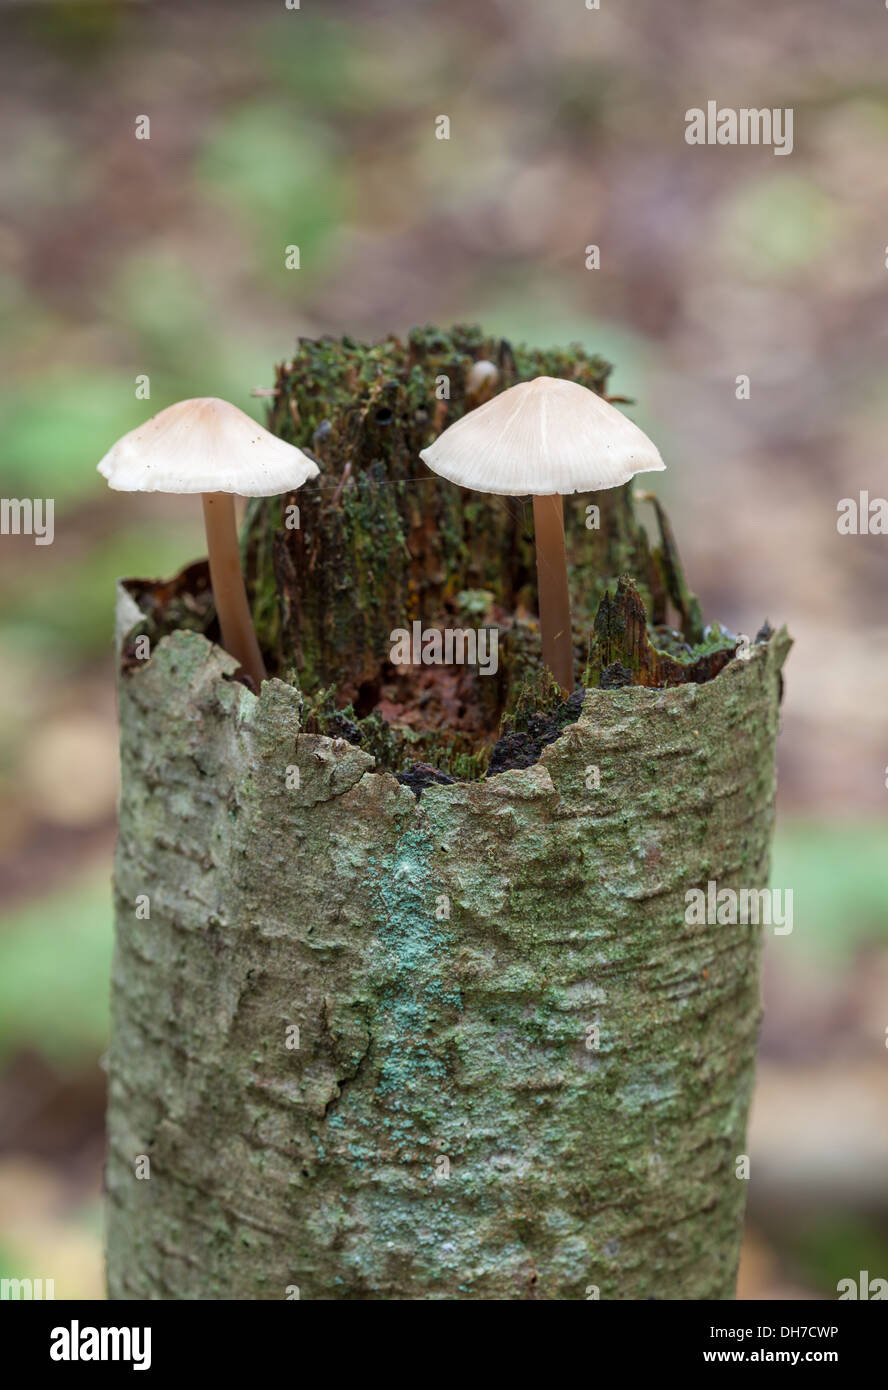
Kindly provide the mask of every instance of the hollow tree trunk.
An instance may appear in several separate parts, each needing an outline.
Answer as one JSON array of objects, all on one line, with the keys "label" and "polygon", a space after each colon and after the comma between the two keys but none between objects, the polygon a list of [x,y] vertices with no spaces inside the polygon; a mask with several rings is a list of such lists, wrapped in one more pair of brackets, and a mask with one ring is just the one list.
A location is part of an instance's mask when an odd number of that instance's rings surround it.
[{"label": "hollow tree trunk", "polygon": [[[376,345],[305,339],[279,371],[271,428],[319,456],[323,476],[289,499],[257,503],[249,517],[245,549],[259,639],[274,679],[255,697],[218,646],[205,566],[192,566],[169,584],[128,583],[120,602],[122,786],[110,1066],[108,1272],[112,1297],[207,1298],[724,1298],[733,1295],[745,1185],[735,1174],[743,1149],[759,1012],[760,928],[688,924],[685,894],[692,887],[758,889],[767,883],[780,674],[789,639],[764,628],[751,648],[701,620],[659,503],[660,548],[650,549],[628,487],[570,501],[565,517],[573,588],[575,669],[588,689],[560,703],[540,670],[529,509],[445,486],[418,463],[419,448],[472,405],[464,384],[476,359],[498,364],[498,390],[539,374],[565,376],[604,393],[609,365],[582,352],[517,348],[465,328],[421,331]],[[451,626],[482,617],[501,634],[499,677],[422,671],[405,681],[387,659],[390,629],[418,618]],[[135,635],[150,637],[152,659],[141,661]]]},{"label": "hollow tree trunk", "polygon": [[687,925],[684,894],[690,887],[757,888],[767,884],[780,678],[788,639],[773,634],[703,684],[587,690],[580,717],[528,767],[414,793],[354,744],[301,730],[299,691],[276,679],[258,697],[230,678],[236,663],[199,633],[176,631],[120,679],[123,789],[116,873],[116,943],[110,1064],[108,1279],[113,1298],[353,1299],[457,1299],[732,1298],[746,1189],[735,1164],[743,1149],[759,1015],[760,927]]}]

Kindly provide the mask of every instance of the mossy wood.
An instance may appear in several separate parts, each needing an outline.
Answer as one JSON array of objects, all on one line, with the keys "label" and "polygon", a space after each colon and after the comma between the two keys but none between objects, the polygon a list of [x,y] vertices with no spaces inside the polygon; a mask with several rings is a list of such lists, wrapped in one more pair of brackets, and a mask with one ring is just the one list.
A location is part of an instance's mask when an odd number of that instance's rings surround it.
[{"label": "mossy wood", "polygon": [[[759,1015],[760,927],[687,924],[685,892],[708,885],[752,889],[767,885],[774,793],[774,747],[787,636],[764,627],[751,647],[702,623],[659,503],[660,546],[650,549],[627,488],[567,502],[578,690],[566,699],[539,667],[529,505],[461,491],[426,474],[417,452],[466,407],[464,380],[475,359],[498,363],[498,390],[539,373],[572,377],[603,393],[609,367],[579,351],[532,353],[460,328],[377,345],[305,340],[279,374],[271,428],[316,453],[325,475],[290,498],[253,506],[244,538],[260,640],[274,678],[256,696],[218,645],[205,565],[192,565],[170,583],[127,582],[118,602],[122,777],[110,1063],[108,1279],[113,1298],[545,1298],[731,1298],[746,1190],[735,1169],[744,1144]],[[505,655],[497,680],[469,672],[399,675],[387,663],[389,632],[414,620],[495,623]],[[151,637],[147,663],[133,639]],[[299,530],[284,522],[298,504]]]},{"label": "mossy wood", "polygon": [[[310,694],[329,686],[336,671],[335,692],[341,703],[365,703],[380,683],[392,629],[410,621],[465,616],[465,596],[486,596],[488,615],[512,621],[516,613],[538,611],[531,500],[496,497],[459,488],[433,474],[419,458],[420,450],[475,404],[465,390],[474,361],[493,361],[499,373],[492,394],[543,374],[569,378],[605,396],[611,365],[579,347],[541,350],[486,337],[472,325],[445,334],[435,329],[414,330],[405,342],[393,337],[371,346],[344,339],[300,340],[293,358],[278,368],[269,428],[316,456],[323,474],[285,500],[258,499],[251,506],[246,546],[262,638],[280,674],[296,666],[301,687]],[[688,644],[703,642],[698,603],[685,584],[666,517],[658,509],[662,544],[652,552],[634,513],[631,483],[623,487],[565,499],[565,525],[574,595],[575,638],[580,652],[603,592],[623,573],[632,575],[653,625],[665,624],[669,600],[675,605]],[[516,638],[509,653],[513,673],[529,660]]]},{"label": "mossy wood", "polygon": [[[300,340],[292,359],[278,367],[269,428],[317,457],[323,473],[290,496],[251,502],[243,547],[258,633],[270,673],[295,679],[310,702],[308,727],[355,740],[395,773],[407,773],[419,763],[462,778],[483,775],[497,734],[513,727],[518,706],[558,702],[541,667],[531,499],[496,497],[461,489],[429,472],[418,451],[474,404],[465,385],[476,360],[497,364],[496,392],[540,374],[567,377],[605,395],[611,367],[580,348],[539,350],[486,337],[474,326],[443,333],[432,327],[370,346],[347,339]],[[628,486],[565,499],[565,526],[573,603],[575,676],[589,684],[671,684],[710,678],[733,654],[737,641],[714,625],[704,633],[698,601],[687,589],[670,526],[660,503],[652,498],[660,542],[651,548]],[[415,622],[450,628],[484,625],[499,634],[499,670],[491,679],[466,666],[442,671],[395,668],[391,663],[392,632]],[[178,625],[218,636],[205,574],[193,566],[170,585],[142,586],[143,630],[155,640]],[[638,600],[615,594],[605,663],[595,621],[601,600],[623,576],[631,579]],[[625,628],[625,663],[614,637]],[[640,636],[632,613],[642,613]]]}]

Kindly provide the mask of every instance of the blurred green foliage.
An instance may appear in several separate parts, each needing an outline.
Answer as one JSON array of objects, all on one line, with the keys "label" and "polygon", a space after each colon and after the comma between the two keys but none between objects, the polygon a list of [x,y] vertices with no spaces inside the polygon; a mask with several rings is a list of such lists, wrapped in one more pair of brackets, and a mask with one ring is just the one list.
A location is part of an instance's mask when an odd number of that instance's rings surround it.
[{"label": "blurred green foliage", "polygon": [[793,888],[794,933],[782,939],[782,944],[804,955],[847,960],[860,945],[877,942],[888,944],[888,856],[885,852],[885,827],[878,822],[824,824],[779,820],[772,861],[771,885],[777,888]]},{"label": "blurred green foliage", "polygon": [[146,419],[146,404],[135,399],[134,381],[108,372],[84,371],[72,368],[62,373],[30,378],[0,400],[0,427],[5,445],[0,477],[5,496],[52,496],[58,509],[93,492],[100,496],[104,484],[94,470],[102,453],[96,453],[98,441],[107,439],[108,444]]},{"label": "blurred green foliage", "polygon": [[[281,288],[286,246],[297,244],[303,261],[317,271],[332,254],[335,233],[346,211],[347,185],[338,162],[335,141],[328,129],[290,111],[282,104],[249,104],[238,108],[219,123],[207,141],[196,171],[211,201],[218,202],[228,216],[248,230],[251,249],[251,273],[262,272],[274,287]],[[295,295],[298,277],[294,274],[292,282]]]},{"label": "blurred green foliage", "polygon": [[109,984],[112,941],[110,888],[107,877],[93,875],[7,917],[0,932],[0,1063],[21,1047],[33,1048],[58,1065],[73,1068],[93,1060],[107,1045],[109,1010]]},{"label": "blurred green foliage", "polygon": [[839,1216],[830,1214],[806,1221],[805,1225],[794,1233],[791,1242],[793,1260],[806,1281],[826,1295],[836,1297],[839,1280],[850,1278],[859,1280],[860,1271],[867,1270],[872,1277],[884,1277],[888,1269],[888,1234],[875,1228],[870,1221],[853,1215]]},{"label": "blurred green foliage", "polygon": [[831,250],[838,227],[838,211],[830,197],[811,180],[800,175],[776,175],[772,173],[747,180],[720,207],[718,217],[726,258],[742,273],[754,278],[780,278],[819,260]]},{"label": "blurred green foliage", "polygon": [[167,578],[204,553],[198,500],[182,499],[183,521],[182,527],[155,527],[137,522],[138,498],[133,499],[133,523],[100,536],[90,551],[89,562],[68,568],[61,565],[45,571],[38,586],[27,571],[6,585],[0,598],[0,632],[5,640],[23,640],[30,646],[43,646],[56,662],[67,657],[96,657],[110,650],[116,582],[122,576]]}]

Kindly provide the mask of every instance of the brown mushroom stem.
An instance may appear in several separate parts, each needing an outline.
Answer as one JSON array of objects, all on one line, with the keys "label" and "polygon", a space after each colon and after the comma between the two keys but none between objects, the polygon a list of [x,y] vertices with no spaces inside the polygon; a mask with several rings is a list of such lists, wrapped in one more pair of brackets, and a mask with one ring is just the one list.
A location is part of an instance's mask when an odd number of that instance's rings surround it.
[{"label": "brown mushroom stem", "polygon": [[563,500],[560,494],[533,497],[540,623],[543,661],[563,689],[572,692],[574,687],[574,659],[564,531]]},{"label": "brown mushroom stem", "polygon": [[253,625],[242,572],[233,497],[229,492],[202,493],[211,582],[221,630],[222,645],[240,664],[242,668],[252,679],[258,692],[266,673]]}]

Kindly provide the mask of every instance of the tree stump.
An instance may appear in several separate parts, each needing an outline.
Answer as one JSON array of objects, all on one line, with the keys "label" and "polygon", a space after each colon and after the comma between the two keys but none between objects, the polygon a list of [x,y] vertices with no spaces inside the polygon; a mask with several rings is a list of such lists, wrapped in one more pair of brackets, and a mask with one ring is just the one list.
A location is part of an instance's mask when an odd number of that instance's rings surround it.
[{"label": "tree stump", "polygon": [[[445,617],[461,576],[426,562],[449,544],[416,513],[403,554],[364,588],[377,594],[337,656],[336,638],[361,529],[351,510],[324,528],[333,495],[320,488],[290,535],[266,504],[252,512],[245,543],[271,671],[259,696],[233,677],[236,663],[213,642],[213,615],[201,565],[163,587],[135,581],[122,586],[119,613],[122,791],[117,859],[108,1160],[108,1282],[112,1299],[721,1299],[733,1297],[745,1198],[736,1160],[743,1153],[760,1009],[761,926],[689,923],[686,893],[700,887],[762,889],[768,882],[781,673],[790,639],[767,628],[745,648],[718,628],[704,634],[668,540],[654,553],[636,526],[629,492],[601,496],[611,521],[594,537],[606,602],[578,601],[577,661],[586,686],[568,701],[548,686],[530,658],[534,621],[514,613],[534,595],[515,553],[485,544],[482,573],[496,591],[486,608],[514,645],[494,697],[465,686],[463,729],[447,727],[447,699],[433,691],[441,719],[431,731],[413,718],[408,689],[394,701],[380,641],[412,575],[430,574],[419,600]],[[379,493],[396,530],[411,493],[381,486],[415,476],[401,445],[383,465],[372,445],[353,455],[354,503],[366,520]],[[422,362],[405,351],[390,396],[424,386],[430,432],[441,355]],[[342,567],[334,595],[299,607],[297,584],[334,544]],[[357,440],[381,386],[374,375],[365,391],[350,380],[349,427]],[[476,335],[471,351],[503,362],[505,353]],[[152,635],[150,661],[133,656],[135,634]],[[552,362],[515,350],[528,376]],[[310,651],[305,685],[288,653]],[[457,550],[466,542],[457,508],[449,532]],[[354,708],[368,681],[377,705]],[[281,601],[279,622],[268,599],[270,584]],[[659,621],[646,626],[642,591]],[[664,627],[670,602],[681,626]]]}]

